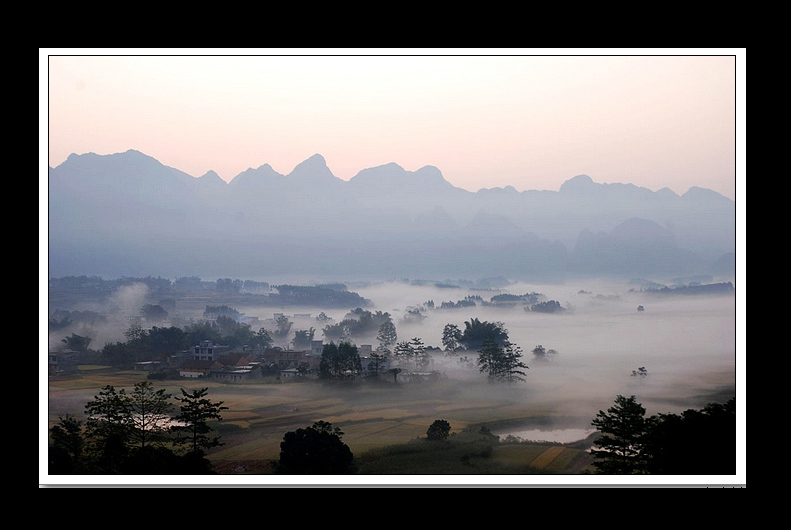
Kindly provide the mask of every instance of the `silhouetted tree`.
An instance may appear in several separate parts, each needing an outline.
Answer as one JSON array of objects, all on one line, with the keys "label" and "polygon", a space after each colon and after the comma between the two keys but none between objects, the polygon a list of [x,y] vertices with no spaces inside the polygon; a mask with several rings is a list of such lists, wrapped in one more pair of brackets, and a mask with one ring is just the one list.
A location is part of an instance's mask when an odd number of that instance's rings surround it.
[{"label": "silhouetted tree", "polygon": [[127,444],[133,427],[129,402],[124,390],[116,391],[112,385],[105,385],[92,401],[86,402],[85,411],[88,416],[85,426],[85,435],[88,443],[87,447],[99,467],[106,474],[114,474],[118,472],[121,464],[128,454],[128,448]]},{"label": "silhouetted tree", "polygon": [[207,424],[211,420],[221,420],[221,412],[229,408],[222,406],[224,402],[213,402],[206,397],[209,388],[204,387],[191,392],[181,389],[182,396],[175,399],[181,403],[179,414],[174,418],[178,423],[173,425],[172,430],[176,435],[174,443],[178,445],[188,445],[190,453],[201,454],[203,449],[208,449],[222,445],[218,436],[211,436],[212,428]]},{"label": "silhouetted tree", "polygon": [[408,341],[402,341],[395,345],[394,355],[399,362],[408,365],[412,363],[413,359],[413,349],[411,343]]},{"label": "silhouetted tree", "polygon": [[49,449],[49,474],[72,474],[77,473],[82,469],[85,441],[82,430],[82,423],[73,416],[68,414],[59,417],[59,422],[50,429],[52,444]]},{"label": "silhouetted tree", "polygon": [[132,392],[126,396],[130,426],[130,444],[137,444],[141,449],[153,443],[163,442],[170,428],[170,419],[169,412],[174,408],[170,400],[172,396],[163,389],[155,390],[153,384],[149,381],[142,381],[135,384]]},{"label": "silhouetted tree", "polygon": [[444,326],[442,337],[442,343],[445,349],[446,355],[454,355],[461,346],[462,344],[462,333],[457,325],[448,323]]},{"label": "silhouetted tree", "polygon": [[646,409],[632,396],[628,398],[618,395],[615,400],[615,405],[611,407],[605,412],[600,410],[591,424],[603,435],[593,443],[597,449],[592,449],[591,453],[595,459],[593,466],[597,468],[599,473],[610,474],[640,474],[646,472],[645,455],[641,454],[645,441],[644,437],[649,426],[645,417]]},{"label": "silhouetted tree", "polygon": [[482,347],[479,351],[478,364],[480,372],[487,372],[490,381],[504,381],[510,384],[516,381],[524,381],[525,372],[520,370],[529,368],[521,361],[522,353],[520,348],[506,340],[503,345],[499,345],[488,338]]},{"label": "silhouetted tree", "polygon": [[643,448],[646,456],[646,470],[652,474],[693,475],[719,475],[736,473],[736,411],[735,398],[723,404],[711,403],[700,410],[689,409],[680,414],[659,414],[650,418],[650,428]]},{"label": "silhouetted tree", "polygon": [[319,366],[319,376],[326,379],[337,378],[341,378],[358,373],[362,370],[362,366],[357,347],[349,342],[343,341],[336,345],[332,342],[323,346],[322,354]]},{"label": "silhouetted tree", "polygon": [[286,433],[281,444],[280,458],[275,467],[275,473],[280,474],[352,474],[357,471],[353,463],[354,457],[349,447],[341,440],[342,432],[327,422],[319,421],[311,427],[297,429]]},{"label": "silhouetted tree", "polygon": [[73,333],[68,337],[64,338],[61,342],[65,343],[67,348],[82,353],[86,352],[91,341],[91,337],[77,335]]},{"label": "silhouetted tree", "polygon": [[450,433],[451,427],[448,421],[442,419],[438,419],[433,422],[429,427],[426,434],[428,440],[433,441],[443,441],[447,439]]},{"label": "silhouetted tree", "polygon": [[397,336],[396,327],[390,318],[380,325],[379,330],[377,335],[377,339],[380,345],[380,348],[389,350],[397,341]]},{"label": "silhouetted tree", "polygon": [[414,337],[410,343],[412,354],[415,364],[418,369],[424,369],[431,363],[431,359],[422,341],[419,337]]},{"label": "silhouetted tree", "polygon": [[495,322],[481,321],[477,318],[473,318],[469,321],[465,321],[465,328],[462,334],[461,342],[466,349],[476,351],[482,347],[487,340],[490,341],[496,345],[503,346],[508,339],[508,334],[502,322]]},{"label": "silhouetted tree", "polygon": [[521,370],[530,368],[521,361],[522,355],[522,349],[514,344],[507,342],[503,350],[503,356],[501,364],[501,379],[511,384],[520,381],[524,381],[526,373]]}]

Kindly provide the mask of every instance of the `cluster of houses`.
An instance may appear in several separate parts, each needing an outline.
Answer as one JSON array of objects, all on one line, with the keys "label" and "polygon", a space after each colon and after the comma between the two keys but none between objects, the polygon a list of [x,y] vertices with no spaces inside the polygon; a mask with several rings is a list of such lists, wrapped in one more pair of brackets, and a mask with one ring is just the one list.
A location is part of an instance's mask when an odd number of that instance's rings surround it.
[{"label": "cluster of houses", "polygon": [[244,348],[232,351],[228,346],[219,345],[207,340],[195,346],[190,350],[174,357],[173,361],[179,368],[179,376],[187,378],[210,378],[231,382],[236,382],[263,377],[262,366],[276,366],[280,371],[281,377],[288,377],[296,375],[302,367],[312,370],[317,369],[321,357],[322,341],[315,341],[310,350],[285,350],[278,348],[259,350]]},{"label": "cluster of houses", "polygon": [[[279,376],[283,379],[299,375],[314,376],[318,371],[323,348],[323,340],[312,341],[310,349],[292,350],[277,348],[258,350],[245,347],[238,349],[232,349],[228,346],[216,344],[208,339],[190,349],[173,355],[166,361],[143,361],[135,364],[135,370],[154,372],[166,366],[177,366],[180,377],[189,378],[210,378],[227,382],[240,382],[263,377],[265,366],[270,374],[273,368],[279,371]],[[57,375],[76,371],[80,353],[69,350],[49,352],[49,375]],[[357,348],[360,355],[363,371],[386,371],[389,367],[389,361],[380,359],[377,365],[371,356],[373,350],[371,345],[362,345]]]},{"label": "cluster of houses", "polygon": [[[227,346],[219,345],[207,340],[202,342],[189,351],[182,353],[182,359],[175,359],[179,367],[179,376],[187,378],[209,378],[229,382],[239,382],[262,377],[264,373],[263,367],[276,367],[282,380],[299,375],[314,376],[318,371],[323,349],[323,340],[312,341],[310,349],[296,350],[273,348],[258,350],[243,348],[233,351]],[[390,367],[387,361],[376,364],[371,356],[373,352],[371,345],[362,345],[357,348],[360,354],[363,371],[386,370]]]}]

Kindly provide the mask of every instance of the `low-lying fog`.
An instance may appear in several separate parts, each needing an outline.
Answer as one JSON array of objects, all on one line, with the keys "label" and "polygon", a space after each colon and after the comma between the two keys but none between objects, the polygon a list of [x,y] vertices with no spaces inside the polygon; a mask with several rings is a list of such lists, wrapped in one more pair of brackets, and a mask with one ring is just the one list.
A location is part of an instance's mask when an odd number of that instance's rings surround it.
[{"label": "low-lying fog", "polygon": [[[496,290],[481,290],[470,288],[443,288],[436,285],[396,281],[357,285],[349,284],[348,288],[373,302],[366,310],[387,312],[391,315],[401,342],[418,336],[426,346],[442,347],[442,332],[446,324],[455,324],[462,330],[469,319],[503,323],[511,341],[522,349],[524,363],[528,365],[525,382],[506,390],[502,385],[482,385],[490,395],[502,391],[511,399],[518,398],[546,408],[553,415],[592,418],[598,411],[609,408],[617,395],[635,395],[650,414],[673,412],[704,406],[716,392],[730,393],[723,401],[735,393],[737,362],[736,337],[736,296],[660,295],[640,292],[640,285],[588,280],[560,284],[513,283]],[[246,315],[271,323],[274,314],[280,312],[290,315],[294,322],[289,340],[293,339],[294,330],[316,328],[314,339],[321,339],[324,324],[314,320],[322,311],[337,324],[353,308],[333,309],[306,307],[253,307],[234,307]],[[457,302],[469,295],[478,296],[488,302],[492,296],[503,293],[513,294],[540,293],[547,300],[557,300],[565,310],[557,315],[524,310],[523,304],[506,307],[483,306],[441,309],[442,302]],[[434,367],[456,380],[471,393],[485,379],[476,366],[464,369],[456,359],[438,357]],[[141,305],[146,293],[128,287],[112,302],[117,305]],[[558,353],[550,361],[538,362],[531,351],[538,345]],[[424,319],[418,323],[404,321],[409,308],[421,308]],[[369,344],[377,348],[375,333],[368,337],[352,337],[357,345]],[[96,337],[91,347],[100,348],[108,338]],[[633,376],[632,372],[645,367],[647,376]],[[112,341],[124,341],[120,328]],[[434,309],[427,309],[425,305],[428,300],[434,301]],[[469,351],[468,356],[475,362],[478,353]]]},{"label": "low-lying fog", "polygon": [[[367,310],[389,312],[396,326],[399,342],[420,337],[426,346],[442,347],[442,330],[447,323],[456,324],[462,331],[470,318],[503,323],[511,341],[522,349],[524,363],[528,365],[525,383],[520,383],[517,391],[532,401],[547,403],[556,413],[588,417],[612,405],[616,395],[635,395],[650,413],[679,412],[688,408],[699,408],[709,402],[709,395],[736,385],[736,296],[660,295],[640,292],[640,285],[599,280],[559,284],[536,284],[514,283],[496,290],[438,287],[434,284],[417,284],[406,282],[384,282],[348,287],[373,303]],[[482,306],[447,309],[440,309],[442,302],[456,302],[472,294],[486,301],[501,293],[515,294],[540,293],[548,300],[557,300],[565,310],[555,315],[525,310],[521,303],[511,307]],[[456,360],[439,360],[434,367],[461,381],[475,381],[484,377],[476,368],[464,370]],[[339,323],[348,311],[296,308],[292,312],[316,315],[322,311]],[[538,344],[557,352],[551,361],[538,362],[531,352]],[[403,320],[410,308],[422,308],[423,319],[419,324]],[[271,309],[245,308],[239,310],[263,318],[272,318]],[[375,336],[354,339],[355,343],[377,345]],[[641,367],[645,368],[647,376],[631,375]],[[320,324],[314,323],[317,339],[322,338]],[[425,302],[434,301],[435,309],[425,309]],[[471,352],[467,356],[476,359],[478,354]],[[306,329],[296,322],[294,329]]]}]

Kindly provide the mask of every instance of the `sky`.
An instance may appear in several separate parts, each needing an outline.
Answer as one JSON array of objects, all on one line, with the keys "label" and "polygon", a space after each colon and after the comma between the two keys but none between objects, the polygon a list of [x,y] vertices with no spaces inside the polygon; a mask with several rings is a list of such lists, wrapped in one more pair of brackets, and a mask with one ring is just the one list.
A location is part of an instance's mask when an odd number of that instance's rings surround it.
[{"label": "sky", "polygon": [[710,188],[734,200],[743,171],[744,89],[744,49],[675,50],[438,50],[358,49],[328,50],[227,50],[41,49],[42,101],[48,122],[41,124],[44,157],[53,168],[73,153],[110,154],[135,149],[197,178],[212,169],[226,182],[247,169],[267,164],[283,175],[314,154],[322,154],[334,175],[346,181],[364,169],[394,162],[409,171],[435,165],[451,184],[468,190],[512,186],[518,190],[558,190],[565,181],[582,173],[601,183],[629,183],[655,190],[667,187],[681,195],[693,186]]}]

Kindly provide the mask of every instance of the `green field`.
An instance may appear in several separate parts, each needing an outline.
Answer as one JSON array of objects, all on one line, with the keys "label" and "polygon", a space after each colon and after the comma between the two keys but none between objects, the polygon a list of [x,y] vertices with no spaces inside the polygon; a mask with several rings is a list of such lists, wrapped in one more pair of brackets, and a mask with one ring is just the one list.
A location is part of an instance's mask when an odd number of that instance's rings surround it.
[{"label": "green field", "polygon": [[[213,401],[221,401],[229,409],[223,412],[223,420],[212,424],[225,444],[210,453],[209,457],[219,473],[271,473],[268,462],[279,458],[279,445],[286,432],[311,425],[318,420],[327,421],[344,432],[343,440],[362,463],[361,472],[391,474],[396,465],[399,473],[410,474],[475,473],[577,473],[585,467],[587,453],[581,449],[549,444],[499,444],[484,458],[478,458],[474,446],[458,449],[460,454],[427,455],[415,441],[424,437],[429,426],[436,418],[450,422],[453,442],[461,441],[464,428],[491,425],[528,423],[533,419],[545,420],[551,412],[542,404],[527,405],[521,396],[498,387],[497,397],[488,383],[445,380],[431,383],[330,385],[315,381],[282,383],[274,380],[243,384],[229,384],[212,381],[183,379],[176,381],[152,380],[156,388],[164,388],[175,396],[181,396],[180,387],[189,390],[208,386],[208,397]],[[70,413],[82,419],[85,403],[93,398],[105,384],[130,391],[135,383],[145,378],[146,373],[133,371],[115,371],[104,367],[81,366],[78,374],[50,380],[48,416],[50,427],[57,422],[59,415]]]}]

